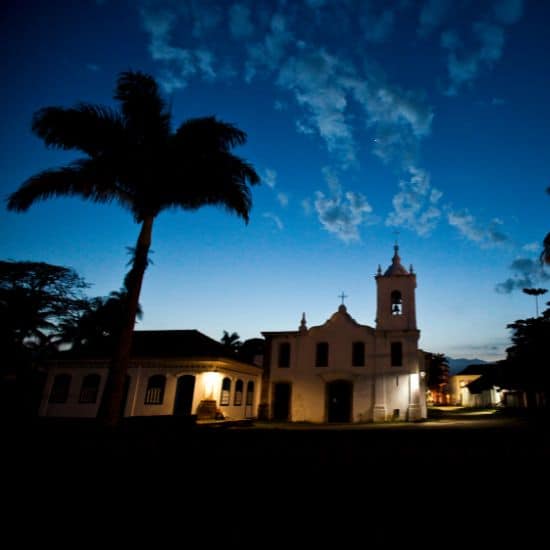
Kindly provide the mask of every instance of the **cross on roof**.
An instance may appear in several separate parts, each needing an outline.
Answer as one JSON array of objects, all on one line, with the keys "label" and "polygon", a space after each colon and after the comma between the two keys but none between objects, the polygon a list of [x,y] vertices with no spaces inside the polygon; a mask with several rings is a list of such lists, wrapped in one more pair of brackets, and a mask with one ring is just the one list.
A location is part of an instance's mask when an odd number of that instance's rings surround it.
[{"label": "cross on roof", "polygon": [[400,233],[398,230],[394,230],[393,233],[395,236],[395,245],[398,245],[398,237]]},{"label": "cross on roof", "polygon": [[338,297],[341,298],[342,302],[342,305],[344,305],[344,299],[348,297],[348,295],[345,295],[343,291],[342,292]]}]

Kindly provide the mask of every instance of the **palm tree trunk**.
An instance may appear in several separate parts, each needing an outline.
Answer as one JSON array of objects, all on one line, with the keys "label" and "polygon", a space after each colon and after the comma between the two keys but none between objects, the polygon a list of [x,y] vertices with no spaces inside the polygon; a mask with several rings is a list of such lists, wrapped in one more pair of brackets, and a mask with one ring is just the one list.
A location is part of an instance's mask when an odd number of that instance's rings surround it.
[{"label": "palm tree trunk", "polygon": [[126,284],[128,293],[127,306],[124,312],[124,318],[117,348],[112,359],[102,399],[98,413],[98,418],[103,425],[110,427],[117,427],[122,414],[122,404],[126,374],[128,369],[133,335],[143,278],[148,262],[148,254],[151,244],[153,222],[155,218],[151,217],[144,218],[136,245],[134,257],[131,269],[126,278]]}]

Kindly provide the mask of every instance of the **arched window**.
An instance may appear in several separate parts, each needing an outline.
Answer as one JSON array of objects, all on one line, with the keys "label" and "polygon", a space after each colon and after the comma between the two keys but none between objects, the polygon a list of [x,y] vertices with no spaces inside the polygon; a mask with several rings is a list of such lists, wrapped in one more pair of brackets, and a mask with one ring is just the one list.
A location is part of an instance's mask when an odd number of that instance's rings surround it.
[{"label": "arched window", "polygon": [[247,384],[246,404],[247,406],[251,406],[253,405],[254,393],[254,382],[250,380]]},{"label": "arched window", "polygon": [[396,290],[393,290],[391,294],[391,311],[392,315],[402,315],[402,296],[400,291]]},{"label": "arched window", "polygon": [[66,403],[68,398],[71,381],[71,375],[67,374],[60,374],[55,376],[53,384],[49,398],[49,403],[58,403],[56,404]]},{"label": "arched window", "polygon": [[352,366],[361,367],[365,365],[365,346],[364,342],[353,342],[352,349]]},{"label": "arched window", "polygon": [[403,357],[402,346],[402,342],[391,342],[391,366],[402,366],[403,362],[402,355]]},{"label": "arched window", "polygon": [[79,399],[79,403],[84,403],[91,404],[96,403],[98,395],[101,378],[99,374],[89,374],[84,377],[80,391]]},{"label": "arched window", "polygon": [[278,367],[283,368],[288,368],[290,365],[290,342],[283,342],[279,344],[278,351]]},{"label": "arched window", "polygon": [[147,405],[158,405],[163,403],[166,380],[166,377],[163,375],[154,375],[149,378],[146,392],[145,401],[144,403]]},{"label": "arched window", "polygon": [[231,380],[227,377],[223,379],[220,400],[220,405],[222,406],[226,406],[230,404],[230,402]]},{"label": "arched window", "polygon": [[329,344],[326,342],[319,342],[316,346],[316,358],[315,367],[328,367]]},{"label": "arched window", "polygon": [[234,398],[234,405],[237,406],[241,406],[242,404],[243,389],[244,387],[243,381],[239,379],[236,382]]}]

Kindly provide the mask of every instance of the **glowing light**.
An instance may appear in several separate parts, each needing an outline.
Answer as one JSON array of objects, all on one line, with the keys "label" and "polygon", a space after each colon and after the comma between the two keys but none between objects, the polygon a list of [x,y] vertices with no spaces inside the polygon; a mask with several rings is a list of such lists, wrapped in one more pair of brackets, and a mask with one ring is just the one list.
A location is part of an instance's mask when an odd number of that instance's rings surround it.
[{"label": "glowing light", "polygon": [[420,378],[418,373],[414,373],[410,375],[410,384],[411,394],[419,389],[419,382]]},{"label": "glowing light", "polygon": [[215,390],[220,384],[221,374],[216,372],[207,372],[203,374],[204,394],[207,399],[214,399],[214,394]]}]

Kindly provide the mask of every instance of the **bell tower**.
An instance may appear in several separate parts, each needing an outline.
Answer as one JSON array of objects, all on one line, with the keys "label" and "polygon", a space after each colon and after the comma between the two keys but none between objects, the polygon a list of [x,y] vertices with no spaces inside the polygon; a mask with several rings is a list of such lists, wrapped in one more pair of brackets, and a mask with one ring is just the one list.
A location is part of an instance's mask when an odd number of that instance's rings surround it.
[{"label": "bell tower", "polygon": [[397,243],[394,247],[394,255],[392,259],[392,263],[383,274],[380,265],[376,276],[377,290],[377,305],[376,328],[380,330],[417,330],[415,300],[416,278],[411,264],[408,272],[402,264]]}]

